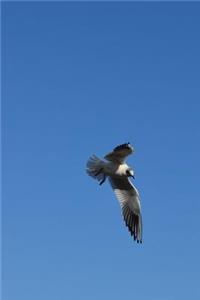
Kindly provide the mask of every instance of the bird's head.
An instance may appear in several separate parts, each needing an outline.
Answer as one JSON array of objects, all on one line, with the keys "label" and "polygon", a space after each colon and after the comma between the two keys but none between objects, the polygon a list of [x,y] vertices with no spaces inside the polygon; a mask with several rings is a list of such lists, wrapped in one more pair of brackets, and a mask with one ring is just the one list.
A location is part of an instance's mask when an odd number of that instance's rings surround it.
[{"label": "bird's head", "polygon": [[130,168],[126,170],[126,176],[129,177],[136,178],[134,176],[134,172],[132,168],[131,170]]}]

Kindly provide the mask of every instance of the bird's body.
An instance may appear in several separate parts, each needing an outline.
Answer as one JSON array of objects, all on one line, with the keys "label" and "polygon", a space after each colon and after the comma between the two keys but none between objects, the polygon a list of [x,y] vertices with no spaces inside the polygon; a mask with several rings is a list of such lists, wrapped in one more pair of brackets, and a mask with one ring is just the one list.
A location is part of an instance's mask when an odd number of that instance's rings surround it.
[{"label": "bird's body", "polygon": [[110,183],[119,202],[121,207],[125,222],[131,234],[138,243],[142,243],[142,221],[139,194],[137,190],[131,182],[129,177],[134,177],[133,170],[125,163],[125,159],[128,155],[133,153],[133,148],[129,143],[116,146],[113,151],[109,153],[104,157],[107,161],[100,159],[94,155],[88,160],[87,167],[87,171],[88,175],[100,181],[100,185],[104,183],[107,177]]},{"label": "bird's body", "polygon": [[115,162],[105,162],[103,166],[104,173],[108,176],[112,176],[117,177],[126,176],[126,172],[129,168],[127,164],[124,163],[120,164],[119,164]]}]

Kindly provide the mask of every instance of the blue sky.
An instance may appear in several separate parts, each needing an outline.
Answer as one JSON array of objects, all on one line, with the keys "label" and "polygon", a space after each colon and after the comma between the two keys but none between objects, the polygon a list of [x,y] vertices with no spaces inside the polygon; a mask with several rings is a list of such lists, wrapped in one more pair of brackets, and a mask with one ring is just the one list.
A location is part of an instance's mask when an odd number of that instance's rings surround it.
[{"label": "blue sky", "polygon": [[[90,2],[80,3],[60,2],[44,3],[8,2],[2,4],[2,42],[3,156],[3,264],[4,300],[53,300],[57,299],[84,300],[120,299],[155,300],[200,299],[199,270],[200,237],[199,202],[199,164],[200,142],[199,138],[200,92],[199,82],[200,68],[200,42],[199,38],[200,24],[200,3],[184,3]],[[141,246],[134,243],[123,223],[119,205],[108,183],[101,187],[84,173],[88,157],[94,153],[102,157],[115,146],[125,142],[132,143],[136,152],[127,160],[135,170],[135,183],[141,195],[144,230],[144,242]]]}]

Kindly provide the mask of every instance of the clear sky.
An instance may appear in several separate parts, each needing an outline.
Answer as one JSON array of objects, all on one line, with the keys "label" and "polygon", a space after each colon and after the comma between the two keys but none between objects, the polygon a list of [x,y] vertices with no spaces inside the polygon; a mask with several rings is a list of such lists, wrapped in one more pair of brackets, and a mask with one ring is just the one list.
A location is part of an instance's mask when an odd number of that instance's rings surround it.
[{"label": "clear sky", "polygon": [[[119,300],[123,299],[154,300],[200,300],[199,270],[200,237],[200,191],[199,187],[200,157],[200,38],[200,3],[186,3],[88,2],[82,3],[8,2],[3,4],[2,38],[3,136],[3,224],[4,300]],[[88,157],[94,153],[102,157],[115,146],[127,142],[133,143],[136,152],[127,160],[135,170],[135,184],[141,195],[144,230],[144,243],[140,245],[134,243],[123,223],[119,205],[108,183],[100,186],[86,174],[85,167]]]}]

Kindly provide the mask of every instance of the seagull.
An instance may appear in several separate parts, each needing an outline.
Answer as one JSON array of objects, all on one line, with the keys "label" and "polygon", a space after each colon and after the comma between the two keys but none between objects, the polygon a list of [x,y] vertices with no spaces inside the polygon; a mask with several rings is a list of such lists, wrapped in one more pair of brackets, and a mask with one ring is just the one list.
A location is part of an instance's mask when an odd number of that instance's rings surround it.
[{"label": "seagull", "polygon": [[130,177],[134,178],[134,173],[133,169],[128,166],[125,161],[127,156],[133,153],[134,150],[130,143],[126,143],[117,146],[112,151],[105,155],[104,160],[99,158],[95,155],[91,156],[88,161],[86,170],[87,174],[98,181],[101,186],[108,177],[108,179],[115,194],[118,200],[122,210],[122,214],[126,225],[130,233],[134,240],[138,243],[142,243],[142,221],[140,199],[138,191],[130,180]]}]

